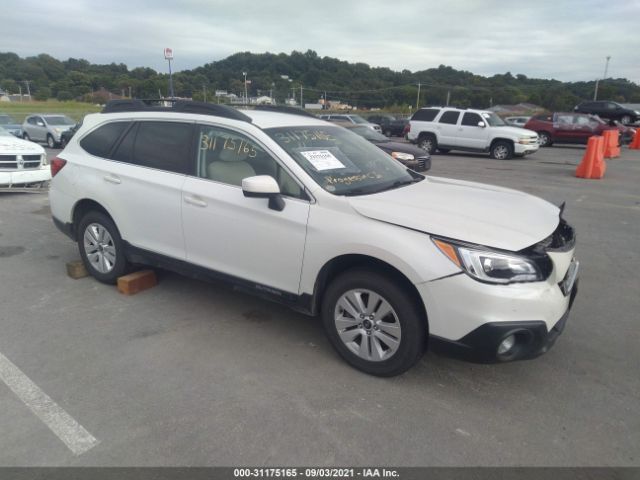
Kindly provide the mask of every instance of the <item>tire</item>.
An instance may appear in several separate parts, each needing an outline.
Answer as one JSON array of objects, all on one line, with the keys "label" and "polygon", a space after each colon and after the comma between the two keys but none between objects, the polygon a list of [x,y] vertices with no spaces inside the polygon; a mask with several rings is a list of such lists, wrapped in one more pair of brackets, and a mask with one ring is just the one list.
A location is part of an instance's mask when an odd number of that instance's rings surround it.
[{"label": "tire", "polygon": [[438,152],[443,153],[441,154],[446,154],[450,152],[450,149],[446,148],[438,148]]},{"label": "tire", "polygon": [[87,270],[94,278],[103,283],[110,284],[115,284],[118,278],[127,272],[128,266],[124,253],[123,242],[118,230],[111,218],[103,213],[96,211],[89,211],[81,220],[78,226],[78,245],[81,258]]},{"label": "tire", "polygon": [[66,148],[68,142],[66,137],[64,136],[61,137],[60,146],[62,149]]},{"label": "tire", "polygon": [[509,159],[513,157],[513,147],[508,141],[497,141],[491,146],[490,155],[493,159],[504,160]]},{"label": "tire", "polygon": [[552,144],[551,137],[549,133],[544,131],[540,131],[542,132],[538,132],[539,139],[539,143],[540,147],[550,147]]},{"label": "tire", "polygon": [[[333,280],[327,289],[322,301],[321,313],[326,335],[334,348],[345,361],[355,368],[371,375],[386,377],[398,375],[412,367],[423,356],[427,333],[427,324],[412,298],[399,283],[375,271],[363,269],[353,269],[345,272]],[[376,318],[375,313],[379,313],[384,309],[387,313]],[[370,304],[375,301],[376,307]],[[356,307],[359,303],[363,308]],[[374,301],[373,295],[378,295]]]},{"label": "tire", "polygon": [[26,132],[23,132],[22,138],[27,141],[31,141],[30,137],[29,136]]},{"label": "tire", "polygon": [[432,134],[421,134],[418,138],[417,145],[431,155],[437,148],[437,141],[436,137]]},{"label": "tire", "polygon": [[52,149],[56,147],[56,143],[52,135],[48,134],[46,139],[46,143],[48,147]]},{"label": "tire", "polygon": [[631,119],[630,115],[625,115],[620,118],[620,122],[624,125],[627,125],[631,123]]},{"label": "tire", "polygon": [[391,137],[392,135],[392,134],[391,130],[387,129],[383,131],[383,132],[386,137]]}]

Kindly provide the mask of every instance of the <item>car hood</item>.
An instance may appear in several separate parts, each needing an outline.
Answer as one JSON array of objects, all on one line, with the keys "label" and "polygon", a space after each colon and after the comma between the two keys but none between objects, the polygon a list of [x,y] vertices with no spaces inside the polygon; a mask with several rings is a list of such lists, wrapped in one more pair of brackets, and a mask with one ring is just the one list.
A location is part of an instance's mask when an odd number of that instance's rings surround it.
[{"label": "car hood", "polygon": [[19,154],[24,153],[41,154],[45,153],[44,148],[35,143],[17,138],[12,136],[0,136],[0,154]]},{"label": "car hood", "polygon": [[500,187],[445,178],[428,177],[424,180],[405,187],[369,195],[346,197],[351,206],[360,214],[373,219],[444,237],[511,251],[518,251],[537,243],[550,235],[558,226],[560,209],[544,200],[521,192]]},{"label": "car hood", "polygon": [[398,152],[408,153],[413,155],[416,157],[428,157],[429,155],[426,151],[414,145],[406,143],[390,141],[379,142],[371,142],[383,150],[390,153],[395,151]]},{"label": "car hood", "polygon": [[524,135],[537,136],[536,132],[532,130],[529,130],[523,127],[509,126],[501,126],[499,127],[493,127],[497,130],[499,129],[500,133],[516,137]]}]

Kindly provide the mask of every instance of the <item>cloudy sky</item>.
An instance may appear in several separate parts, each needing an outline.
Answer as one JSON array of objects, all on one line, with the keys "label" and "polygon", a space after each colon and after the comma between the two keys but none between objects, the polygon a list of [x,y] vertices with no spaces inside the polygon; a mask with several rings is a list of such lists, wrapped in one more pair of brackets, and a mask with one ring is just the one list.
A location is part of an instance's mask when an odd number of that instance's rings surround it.
[{"label": "cloudy sky", "polygon": [[84,58],[95,63],[126,63],[129,67],[146,66],[159,70],[167,69],[162,53],[164,47],[172,47],[175,55],[174,68],[178,70],[193,68],[240,51],[280,53],[313,49],[321,56],[335,57],[352,62],[359,61],[396,70],[421,70],[442,64],[484,75],[508,72],[570,81],[590,80],[603,75],[606,56],[611,56],[608,77],[623,77],[640,84],[640,0],[395,0],[172,0],[101,0],[2,0],[0,19],[0,51],[11,51],[23,56],[47,53],[59,59]]}]

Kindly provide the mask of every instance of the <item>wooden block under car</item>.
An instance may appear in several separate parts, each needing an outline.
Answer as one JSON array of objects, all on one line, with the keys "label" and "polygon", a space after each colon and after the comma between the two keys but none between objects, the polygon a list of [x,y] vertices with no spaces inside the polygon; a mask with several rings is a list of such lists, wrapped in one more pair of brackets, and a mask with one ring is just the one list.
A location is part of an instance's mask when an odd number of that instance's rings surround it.
[{"label": "wooden block under car", "polygon": [[127,295],[132,295],[153,287],[157,284],[156,276],[154,270],[142,270],[118,278],[117,283],[117,288],[120,293]]},{"label": "wooden block under car", "polygon": [[88,276],[88,273],[82,261],[72,261],[67,263],[66,262],[66,267],[68,276],[74,279],[84,278]]}]

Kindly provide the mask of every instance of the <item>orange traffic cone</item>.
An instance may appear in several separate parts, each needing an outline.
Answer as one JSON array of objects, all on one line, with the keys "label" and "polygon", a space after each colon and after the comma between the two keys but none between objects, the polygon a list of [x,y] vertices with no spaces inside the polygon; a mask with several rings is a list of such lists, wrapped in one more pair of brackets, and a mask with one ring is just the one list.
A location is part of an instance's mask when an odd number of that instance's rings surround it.
[{"label": "orange traffic cone", "polygon": [[637,128],[634,137],[632,141],[629,145],[629,149],[639,149],[640,151],[640,128]]},{"label": "orange traffic cone", "polygon": [[609,158],[616,158],[620,156],[619,137],[619,132],[616,128],[616,130],[606,130],[603,132],[604,140],[604,157]]},{"label": "orange traffic cone", "polygon": [[590,179],[602,179],[606,170],[606,165],[604,161],[604,137],[600,136],[594,136],[589,138],[586,151],[581,162],[576,170],[576,177]]}]

